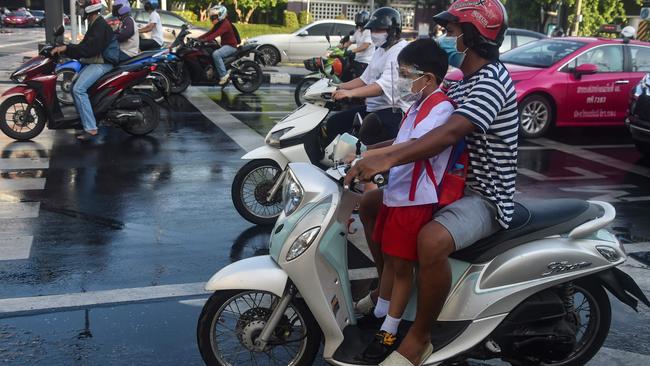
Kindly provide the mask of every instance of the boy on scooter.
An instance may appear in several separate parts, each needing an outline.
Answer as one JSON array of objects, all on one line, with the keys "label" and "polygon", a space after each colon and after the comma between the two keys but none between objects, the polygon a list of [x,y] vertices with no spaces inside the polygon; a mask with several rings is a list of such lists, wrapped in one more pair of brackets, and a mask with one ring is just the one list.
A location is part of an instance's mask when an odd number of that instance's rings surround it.
[{"label": "boy on scooter", "polygon": [[[397,347],[397,332],[401,317],[410,298],[414,274],[414,265],[417,261],[417,237],[421,228],[430,221],[438,200],[438,187],[445,172],[451,155],[452,147],[448,147],[438,155],[411,163],[391,168],[387,185],[383,190],[383,201],[375,225],[372,240],[381,247],[384,259],[384,264],[380,282],[379,297],[374,310],[375,320],[384,319],[379,331],[363,353],[363,359],[375,363],[382,360]],[[454,110],[452,102],[439,88],[448,68],[447,54],[431,39],[418,39],[405,47],[398,55],[399,75],[397,88],[401,99],[414,102],[403,120],[395,140],[383,144],[398,144],[419,138],[436,127],[443,125]],[[368,150],[364,157],[372,156],[375,150]]]}]

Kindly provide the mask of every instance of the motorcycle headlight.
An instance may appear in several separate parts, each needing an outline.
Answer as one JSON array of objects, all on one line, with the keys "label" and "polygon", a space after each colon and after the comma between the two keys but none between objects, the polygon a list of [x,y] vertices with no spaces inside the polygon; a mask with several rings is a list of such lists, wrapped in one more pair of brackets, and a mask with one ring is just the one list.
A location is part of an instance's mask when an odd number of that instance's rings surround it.
[{"label": "motorcycle headlight", "polygon": [[304,190],[297,181],[290,170],[286,175],[285,180],[283,185],[282,196],[284,208],[284,212],[286,216],[290,216],[299,207],[303,197]]},{"label": "motorcycle headlight", "polygon": [[18,83],[22,83],[25,79],[25,75],[23,74],[12,74],[10,77],[11,80],[13,80]]},{"label": "motorcycle headlight", "polygon": [[320,230],[320,227],[315,227],[306,231],[299,236],[294,242],[287,253],[286,260],[288,261],[292,260],[296,258],[305,252],[313,242],[317,236]]},{"label": "motorcycle headlight", "polygon": [[289,128],[282,129],[271,133],[267,136],[266,140],[266,144],[268,144],[268,145],[276,148],[280,148],[280,140],[284,134],[285,134],[290,131],[294,127],[287,127]]}]

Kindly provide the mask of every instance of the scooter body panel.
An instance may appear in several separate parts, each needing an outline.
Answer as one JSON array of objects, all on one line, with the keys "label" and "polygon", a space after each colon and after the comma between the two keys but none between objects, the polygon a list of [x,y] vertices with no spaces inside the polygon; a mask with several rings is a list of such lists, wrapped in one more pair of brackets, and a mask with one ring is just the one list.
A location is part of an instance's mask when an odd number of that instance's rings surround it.
[{"label": "scooter body panel", "polygon": [[8,97],[16,95],[24,95],[28,103],[32,104],[37,94],[35,89],[24,84],[19,84],[5,91],[2,95],[2,97]]},{"label": "scooter body panel", "polygon": [[240,158],[243,160],[269,159],[275,161],[281,169],[285,168],[289,162],[287,158],[282,152],[282,150],[266,145],[263,145],[247,153]]},{"label": "scooter body panel", "polygon": [[269,135],[282,130],[292,128],[280,137],[280,142],[301,136],[317,128],[325,118],[329,112],[329,109],[312,104],[306,103],[284,118],[280,121],[269,131]]},{"label": "scooter body panel", "polygon": [[283,295],[286,285],[288,277],[284,270],[269,256],[257,256],[241,260],[231,264],[223,268],[218,272],[212,276],[205,286],[205,291],[236,290],[260,290],[270,292],[280,297]]},{"label": "scooter body panel", "polygon": [[76,73],[79,73],[83,67],[83,65],[77,60],[71,60],[57,65],[55,69],[55,73],[56,71],[57,73],[62,70],[68,69],[72,70]]}]

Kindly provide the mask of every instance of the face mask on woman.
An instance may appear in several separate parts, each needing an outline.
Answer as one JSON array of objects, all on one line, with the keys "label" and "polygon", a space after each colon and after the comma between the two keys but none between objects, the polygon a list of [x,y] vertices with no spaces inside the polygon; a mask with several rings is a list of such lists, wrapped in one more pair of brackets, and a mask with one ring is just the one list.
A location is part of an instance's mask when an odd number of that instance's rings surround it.
[{"label": "face mask on woman", "polygon": [[457,38],[464,36],[462,34],[458,36],[453,36],[445,35],[439,39],[439,45],[448,55],[448,59],[449,65],[454,66],[452,67],[460,68],[463,62],[466,55],[467,49],[462,52],[458,51],[457,46]]},{"label": "face mask on woman", "polygon": [[371,39],[374,46],[379,47],[383,46],[386,42],[388,37],[388,33],[371,33]]}]

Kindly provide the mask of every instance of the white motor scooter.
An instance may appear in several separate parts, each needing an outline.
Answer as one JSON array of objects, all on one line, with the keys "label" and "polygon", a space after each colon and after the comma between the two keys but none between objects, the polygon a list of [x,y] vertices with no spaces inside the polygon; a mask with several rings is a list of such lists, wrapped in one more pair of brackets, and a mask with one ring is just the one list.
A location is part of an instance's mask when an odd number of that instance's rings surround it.
[{"label": "white motor scooter", "polygon": [[[265,140],[266,144],[244,155],[241,159],[250,161],[239,170],[234,179],[231,189],[232,200],[235,207],[242,217],[255,224],[262,225],[271,225],[275,222],[281,211],[281,200],[278,191],[278,177],[289,162],[302,162],[311,163],[325,169],[332,166],[333,162],[329,156],[332,148],[338,141],[339,136],[328,148],[324,147],[326,137],[323,128],[323,122],[326,118],[334,101],[330,98],[337,87],[327,79],[321,79],[309,87],[305,94],[306,103],[277,123],[268,133]],[[362,121],[357,117],[354,124],[359,127]]]},{"label": "white motor scooter", "polygon": [[[611,204],[570,199],[517,201],[511,227],[454,254],[450,259],[453,275],[451,291],[432,331],[433,354],[425,360],[424,365],[448,364],[468,358],[481,359],[501,358],[515,365],[584,365],[599,351],[608,333],[611,317],[610,303],[605,289],[624,303],[636,309],[638,300],[649,306],[648,300],[632,278],[616,268],[626,260],[626,254],[616,237],[603,228],[615,219],[615,211]],[[334,168],[326,172],[310,164],[291,163],[283,176],[282,211],[271,234],[269,255],[244,259],[222,269],[211,278],[205,288],[214,293],[204,306],[198,322],[197,336],[201,354],[207,365],[310,365],[318,354],[320,345],[324,340],[323,357],[329,364],[351,366],[363,364],[358,358],[375,332],[363,331],[356,326],[347,263],[346,224],[360,197],[355,187],[348,191],[341,186],[344,168]],[[414,293],[403,317],[406,321],[399,333],[403,336],[414,316],[416,297]]]}]

